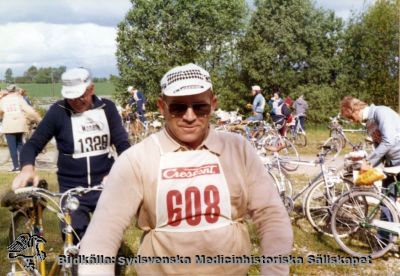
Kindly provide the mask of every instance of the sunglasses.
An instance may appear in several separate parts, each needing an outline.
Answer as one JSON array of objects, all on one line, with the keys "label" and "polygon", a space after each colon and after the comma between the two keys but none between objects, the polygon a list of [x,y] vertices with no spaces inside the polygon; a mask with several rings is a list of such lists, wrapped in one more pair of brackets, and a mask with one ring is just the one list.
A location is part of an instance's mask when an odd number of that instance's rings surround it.
[{"label": "sunglasses", "polygon": [[205,103],[194,103],[190,104],[180,103],[172,103],[170,104],[166,104],[167,107],[170,114],[175,117],[181,117],[186,113],[188,108],[191,107],[196,116],[200,117],[204,117],[210,114],[211,110],[211,104]]},{"label": "sunglasses", "polygon": [[83,95],[82,95],[79,97],[71,99],[68,100],[72,101],[76,101],[78,100],[80,101],[84,101],[86,96],[88,95],[88,90],[86,90]]}]

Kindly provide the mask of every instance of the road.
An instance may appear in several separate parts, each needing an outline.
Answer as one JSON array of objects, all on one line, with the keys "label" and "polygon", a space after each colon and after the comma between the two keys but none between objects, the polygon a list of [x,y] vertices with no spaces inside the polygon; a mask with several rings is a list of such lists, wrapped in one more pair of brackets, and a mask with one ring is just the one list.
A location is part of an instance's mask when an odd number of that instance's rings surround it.
[{"label": "road", "polygon": [[[53,148],[48,150],[44,153],[39,154],[35,165],[37,169],[46,170],[56,170],[56,163],[57,153],[55,149],[56,148]],[[0,147],[0,171],[7,171],[11,169],[12,169],[12,164],[8,148],[6,147]]]}]

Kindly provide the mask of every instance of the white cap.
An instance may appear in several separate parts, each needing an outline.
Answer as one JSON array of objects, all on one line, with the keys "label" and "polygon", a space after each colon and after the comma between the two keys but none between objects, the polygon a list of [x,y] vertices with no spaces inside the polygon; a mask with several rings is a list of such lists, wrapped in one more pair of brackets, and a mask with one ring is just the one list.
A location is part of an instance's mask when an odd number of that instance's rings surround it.
[{"label": "white cap", "polygon": [[199,66],[192,63],[185,65],[176,67],[172,69],[165,74],[161,80],[161,89],[163,94],[167,96],[185,96],[203,93],[204,92],[212,88],[211,79],[209,73],[205,70]]},{"label": "white cap", "polygon": [[253,87],[252,85],[252,90],[257,91],[261,91],[261,90],[260,86],[256,85],[254,85]]},{"label": "white cap", "polygon": [[133,86],[128,86],[127,91],[127,92],[131,92],[133,90]]},{"label": "white cap", "polygon": [[83,95],[88,87],[92,84],[92,80],[90,72],[84,68],[73,68],[63,73],[61,77],[62,81],[62,88],[61,93],[64,98],[71,99],[77,98]]},{"label": "white cap", "polygon": [[11,84],[7,86],[6,90],[9,92],[17,92],[17,90],[21,89],[19,88],[18,88],[16,84]]}]

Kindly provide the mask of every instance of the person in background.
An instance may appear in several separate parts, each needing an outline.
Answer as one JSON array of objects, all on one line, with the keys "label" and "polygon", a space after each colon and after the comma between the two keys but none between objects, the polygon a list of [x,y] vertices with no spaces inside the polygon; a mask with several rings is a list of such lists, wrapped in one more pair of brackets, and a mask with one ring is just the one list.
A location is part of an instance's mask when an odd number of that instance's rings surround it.
[{"label": "person in background", "polygon": [[265,98],[264,97],[261,92],[262,92],[261,87],[257,85],[253,85],[252,88],[251,92],[254,97],[253,103],[252,106],[252,116],[248,118],[247,117],[247,121],[259,121],[263,120],[263,115],[266,102]]},{"label": "person in background", "polygon": [[[385,167],[400,166],[400,115],[392,109],[386,106],[376,106],[373,104],[370,105],[356,98],[349,96],[345,96],[340,103],[340,112],[342,116],[354,122],[360,123],[365,122],[366,124],[368,134],[372,139],[375,145],[375,149],[367,158],[361,166],[361,171],[366,171],[371,168],[383,163]],[[395,181],[393,177],[387,177],[382,182],[382,188],[386,188]],[[396,184],[390,192],[389,190],[389,196],[395,203],[397,199],[397,187]],[[388,221],[393,220],[388,216],[389,212],[383,208],[383,211],[381,219]],[[382,242],[388,242],[384,239],[388,239],[388,235],[386,234],[382,236]]]},{"label": "person in background", "polygon": [[[167,72],[161,80],[161,96],[156,103],[165,119],[165,128],[132,147],[120,156],[113,167],[105,184],[105,188],[88,229],[81,243],[80,255],[91,255],[116,256],[124,231],[131,224],[131,220],[136,216],[137,225],[144,233],[140,243],[139,254],[143,256],[176,258],[177,255],[190,258],[191,263],[185,264],[181,263],[141,264],[136,266],[137,275],[216,275],[220,274],[233,275],[246,275],[251,264],[203,263],[196,263],[196,255],[211,258],[221,256],[251,256],[251,245],[248,228],[245,222],[247,216],[252,218],[260,239],[260,255],[269,256],[285,256],[291,252],[293,237],[289,216],[279,196],[273,181],[264,167],[255,150],[247,140],[237,134],[215,131],[210,125],[210,118],[217,105],[209,73],[198,65],[189,64],[176,67]],[[91,264],[78,267],[80,275],[113,274],[113,264]],[[261,264],[261,275],[289,275],[288,263]]]},{"label": "person in background", "polygon": [[300,124],[301,128],[305,131],[305,124],[306,112],[308,108],[308,104],[306,100],[305,102],[304,95],[300,95],[296,100],[294,103],[293,107],[295,111],[295,115],[298,119],[296,122],[296,126],[295,126],[297,129],[297,124]]},{"label": "person in background", "polygon": [[[143,123],[147,120],[146,119],[144,114],[145,110],[146,99],[143,93],[132,86],[128,86],[127,90],[130,94],[131,95],[128,100],[128,107],[131,108],[132,113],[135,109],[138,115],[141,122]],[[131,120],[133,120],[132,117]]]},{"label": "person in background", "polygon": [[280,135],[284,136],[286,132],[286,127],[285,127],[287,120],[291,113],[291,111],[288,104],[287,103],[285,104],[284,100],[280,97],[280,93],[278,88],[273,90],[273,95],[269,101],[269,105],[271,110],[270,114],[273,122],[277,127],[280,134]]},{"label": "person in background", "polygon": [[29,98],[27,94],[27,93],[26,89],[22,89],[22,87],[19,91],[20,94],[24,99],[30,106],[33,106],[32,103]]},{"label": "person in background", "polygon": [[23,146],[23,135],[28,132],[28,122],[39,122],[41,119],[40,115],[29,105],[25,101],[22,96],[18,93],[19,89],[15,84],[12,84],[7,87],[7,91],[0,100],[0,116],[3,118],[2,123],[2,132],[5,134],[9,150],[13,165],[11,171],[16,172],[20,171],[20,166],[19,164],[22,146]]},{"label": "person in background", "polygon": [[[85,68],[72,68],[62,74],[62,88],[61,93],[64,99],[60,100],[53,104],[47,112],[30,139],[22,148],[20,162],[22,170],[12,183],[13,190],[26,186],[28,182],[33,181],[37,186],[38,178],[35,168],[35,159],[49,141],[55,137],[57,149],[59,153],[57,163],[58,168],[57,175],[60,193],[72,188],[80,187],[89,187],[101,184],[103,180],[108,174],[114,162],[112,155],[114,145],[118,155],[130,147],[128,140],[127,133],[122,125],[121,120],[115,105],[112,101],[95,96],[95,87],[89,70]],[[72,214],[72,226],[80,239],[83,235],[90,221],[90,215],[95,209],[100,192],[91,192],[79,197],[80,205]],[[75,237],[74,244],[79,241]]]}]

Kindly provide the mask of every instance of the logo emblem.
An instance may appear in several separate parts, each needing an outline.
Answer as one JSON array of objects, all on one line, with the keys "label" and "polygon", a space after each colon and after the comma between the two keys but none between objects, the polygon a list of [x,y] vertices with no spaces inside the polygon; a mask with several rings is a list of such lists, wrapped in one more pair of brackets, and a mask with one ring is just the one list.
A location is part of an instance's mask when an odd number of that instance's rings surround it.
[{"label": "logo emblem", "polygon": [[46,258],[46,253],[39,248],[39,244],[43,244],[47,242],[44,238],[37,235],[31,235],[27,233],[23,233],[18,236],[8,247],[8,259],[21,259],[24,267],[28,271],[32,272],[36,269],[35,264],[35,259],[40,262]]}]

